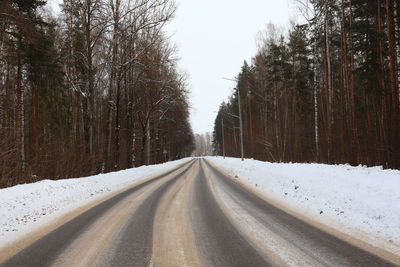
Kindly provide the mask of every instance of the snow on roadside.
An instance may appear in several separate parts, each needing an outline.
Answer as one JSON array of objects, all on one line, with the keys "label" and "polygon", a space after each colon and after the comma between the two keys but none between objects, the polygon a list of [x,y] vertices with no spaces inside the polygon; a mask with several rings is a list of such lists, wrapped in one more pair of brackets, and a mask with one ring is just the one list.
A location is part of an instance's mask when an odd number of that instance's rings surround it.
[{"label": "snow on roadside", "polygon": [[[290,209],[306,216],[318,222],[353,236],[371,244],[382,246],[400,256],[400,170],[384,170],[380,167],[353,167],[346,165],[307,164],[285,163],[271,163],[247,159],[243,162],[239,159],[234,158],[206,157],[211,163],[224,169],[226,173],[250,185],[270,199],[282,204]],[[360,233],[368,233],[360,237]]]},{"label": "snow on roadside", "polygon": [[176,167],[190,160],[189,158],[157,165],[147,166],[110,173],[81,178],[60,180],[55,181],[51,180],[45,180],[35,183],[18,185],[8,188],[0,189],[0,248],[11,242],[16,241],[25,235],[74,210],[82,206],[107,195],[113,192],[140,181],[163,173]]}]

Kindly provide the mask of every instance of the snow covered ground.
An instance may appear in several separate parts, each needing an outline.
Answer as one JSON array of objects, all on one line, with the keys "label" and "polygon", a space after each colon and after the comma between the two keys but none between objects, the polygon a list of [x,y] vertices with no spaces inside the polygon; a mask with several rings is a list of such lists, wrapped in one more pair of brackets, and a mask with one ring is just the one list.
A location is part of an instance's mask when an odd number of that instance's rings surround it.
[{"label": "snow covered ground", "polygon": [[312,219],[317,222],[335,229],[368,243],[388,250],[400,256],[400,170],[384,170],[380,167],[353,167],[345,165],[306,164],[284,163],[270,163],[247,159],[243,162],[239,159],[234,158],[206,157],[216,167],[223,167],[226,173],[251,186],[271,200],[281,204],[288,209]]},{"label": "snow covered ground", "polygon": [[24,184],[4,189],[0,189],[0,248],[9,243],[17,240],[29,233],[72,211],[77,208],[103,197],[127,186],[140,181],[144,179],[159,175],[182,164],[190,160],[189,158],[158,165],[147,166],[83,178],[59,180],[55,181],[50,180],[46,180],[30,184]]}]

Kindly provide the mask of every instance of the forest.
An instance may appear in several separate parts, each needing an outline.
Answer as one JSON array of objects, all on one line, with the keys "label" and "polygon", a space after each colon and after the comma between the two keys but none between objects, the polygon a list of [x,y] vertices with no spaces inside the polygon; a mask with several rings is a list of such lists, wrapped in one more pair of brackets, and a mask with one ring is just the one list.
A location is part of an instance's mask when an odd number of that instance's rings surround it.
[{"label": "forest", "polygon": [[292,25],[288,30],[284,31],[273,25],[269,25],[260,38],[257,50],[250,63],[245,62],[236,79],[236,86],[229,100],[221,104],[215,123],[214,134],[214,149],[220,156],[224,153],[228,156],[240,157],[239,100],[241,105],[241,113],[243,125],[244,156],[261,160],[279,162],[317,162],[333,164],[346,163],[353,165],[382,166],[386,168],[400,168],[399,68],[400,54],[400,2],[392,0],[297,0],[297,4],[302,15],[305,19],[305,23]]},{"label": "forest", "polygon": [[172,0],[64,0],[61,6],[61,14],[56,17],[45,9],[46,0],[1,0],[0,8],[0,188],[43,179],[56,179],[84,176],[162,162],[189,156],[193,150],[194,138],[189,121],[189,108],[186,76],[178,69],[176,51],[165,32],[165,26],[174,16],[177,7]]}]

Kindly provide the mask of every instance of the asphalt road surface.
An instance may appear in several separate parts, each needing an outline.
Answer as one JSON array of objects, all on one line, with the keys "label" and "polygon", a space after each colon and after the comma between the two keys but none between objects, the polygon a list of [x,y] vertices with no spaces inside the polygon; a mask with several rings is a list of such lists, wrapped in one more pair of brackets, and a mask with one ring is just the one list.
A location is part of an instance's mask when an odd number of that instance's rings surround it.
[{"label": "asphalt road surface", "polygon": [[324,232],[268,203],[202,159],[195,159],[161,176],[146,181],[110,198],[76,217],[23,249],[1,264],[1,266],[395,266],[387,261]]}]

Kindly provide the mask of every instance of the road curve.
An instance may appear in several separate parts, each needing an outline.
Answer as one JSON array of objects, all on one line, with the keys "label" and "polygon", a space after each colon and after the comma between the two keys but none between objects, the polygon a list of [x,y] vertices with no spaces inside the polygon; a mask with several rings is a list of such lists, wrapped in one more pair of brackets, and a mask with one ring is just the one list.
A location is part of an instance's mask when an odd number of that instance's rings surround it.
[{"label": "road curve", "polygon": [[73,219],[19,252],[0,265],[5,266],[286,266],[395,266],[389,262],[328,234],[292,216],[262,200],[204,160],[198,159],[190,162],[165,174],[131,188],[103,202]]}]

